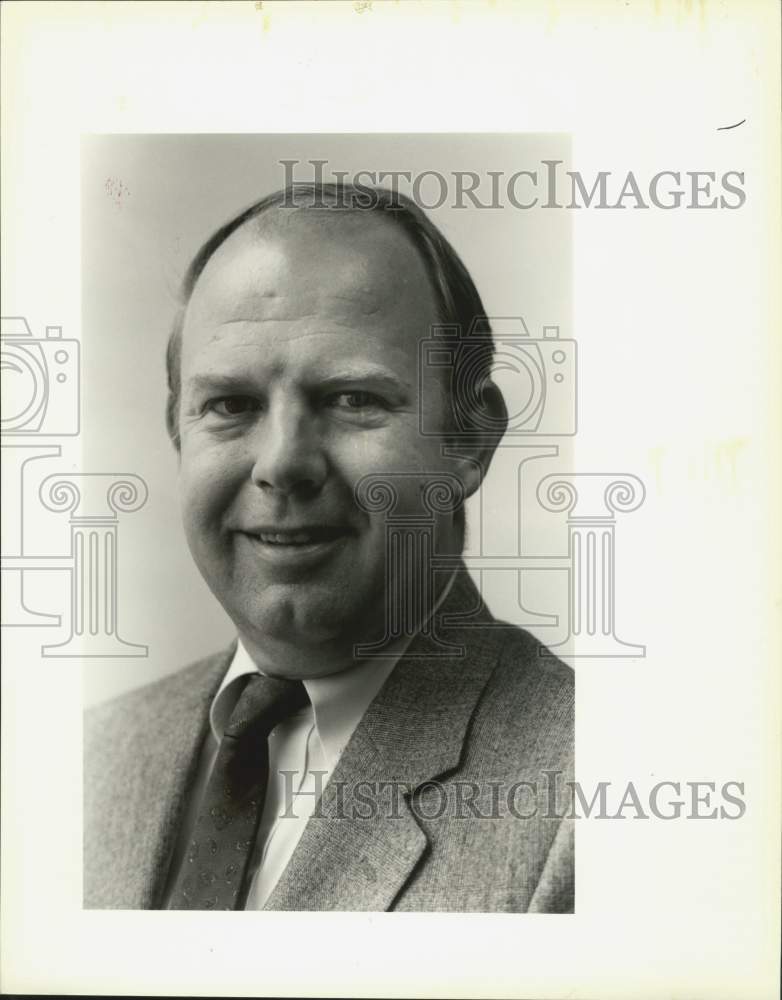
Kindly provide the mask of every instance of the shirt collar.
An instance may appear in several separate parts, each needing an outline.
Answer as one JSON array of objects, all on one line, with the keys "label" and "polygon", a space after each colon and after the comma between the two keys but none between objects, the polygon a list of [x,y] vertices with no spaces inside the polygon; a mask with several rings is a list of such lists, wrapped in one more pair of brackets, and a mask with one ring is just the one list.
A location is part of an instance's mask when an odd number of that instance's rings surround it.
[{"label": "shirt collar", "polygon": [[[396,655],[369,660],[336,674],[303,681],[314,715],[315,726],[329,767],[333,767],[364,713],[404,652],[405,644]],[[260,671],[239,639],[231,664],[210,707],[210,724],[215,740],[219,743],[244,685],[244,678]],[[307,706],[300,711],[304,713],[310,710]]]},{"label": "shirt collar", "polygon": [[[400,643],[390,655],[370,659],[333,675],[303,680],[313,711],[316,729],[329,767],[333,768],[363,715],[409,645],[409,639]],[[244,685],[243,677],[261,672],[239,639],[237,645],[233,658],[210,708],[210,724],[215,740],[219,743]],[[451,587],[456,574],[454,573],[441,593],[431,614],[441,605]],[[310,708],[306,707],[301,712],[307,712]]]}]

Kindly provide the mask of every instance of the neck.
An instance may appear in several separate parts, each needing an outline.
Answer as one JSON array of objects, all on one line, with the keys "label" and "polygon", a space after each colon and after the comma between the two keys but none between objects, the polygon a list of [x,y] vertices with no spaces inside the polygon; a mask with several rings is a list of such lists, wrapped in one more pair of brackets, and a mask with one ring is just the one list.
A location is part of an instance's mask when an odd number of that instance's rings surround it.
[{"label": "neck", "polygon": [[329,649],[320,644],[316,647],[306,646],[297,643],[265,638],[260,641],[240,630],[239,635],[242,644],[259,670],[265,674],[288,679],[314,679],[336,675],[372,661],[387,662],[389,658],[402,656],[410,641],[407,637],[388,642],[374,650],[371,656],[358,657],[354,652],[354,646]]},{"label": "neck", "polygon": [[[373,660],[387,663],[389,658],[398,658],[404,653],[412,638],[410,634],[391,637],[381,643],[369,635],[354,635],[349,642],[342,638],[314,644],[295,636],[259,634],[239,626],[238,631],[242,644],[258,668],[265,674],[291,679],[320,678],[338,674]],[[427,615],[417,624],[416,635],[445,599],[459,570],[455,570],[442,583]],[[356,654],[356,646],[372,646],[372,653],[364,657]]]}]

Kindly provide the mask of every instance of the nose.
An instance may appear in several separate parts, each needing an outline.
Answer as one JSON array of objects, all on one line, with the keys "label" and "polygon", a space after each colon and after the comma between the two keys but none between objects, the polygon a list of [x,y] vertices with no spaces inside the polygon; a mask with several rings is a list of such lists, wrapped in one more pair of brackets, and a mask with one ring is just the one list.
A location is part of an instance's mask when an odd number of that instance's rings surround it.
[{"label": "nose", "polygon": [[282,495],[295,495],[301,497],[316,495],[322,488],[328,468],[322,442],[313,418],[304,407],[288,402],[280,401],[270,408],[266,419],[257,425],[253,441],[254,455],[251,477],[253,484],[265,491]]}]

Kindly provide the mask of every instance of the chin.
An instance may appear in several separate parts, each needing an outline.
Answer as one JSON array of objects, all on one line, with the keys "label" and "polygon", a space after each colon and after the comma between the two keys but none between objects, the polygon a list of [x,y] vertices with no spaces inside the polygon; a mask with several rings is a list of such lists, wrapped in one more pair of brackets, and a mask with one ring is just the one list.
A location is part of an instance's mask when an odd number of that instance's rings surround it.
[{"label": "chin", "polygon": [[362,609],[331,589],[284,585],[266,586],[251,605],[242,600],[239,614],[235,616],[226,604],[226,609],[240,629],[252,635],[259,644],[266,640],[302,647],[333,647],[341,645],[348,635],[352,646],[361,624],[366,618],[366,614],[362,614]]}]

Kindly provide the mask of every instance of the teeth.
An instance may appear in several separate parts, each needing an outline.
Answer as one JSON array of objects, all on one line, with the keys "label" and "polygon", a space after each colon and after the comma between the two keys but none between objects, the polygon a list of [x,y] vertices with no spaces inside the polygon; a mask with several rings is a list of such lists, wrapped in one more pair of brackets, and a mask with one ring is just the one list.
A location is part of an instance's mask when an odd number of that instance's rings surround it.
[{"label": "teeth", "polygon": [[272,533],[263,533],[258,536],[262,542],[272,544],[305,544],[310,543],[313,539],[312,535],[302,532],[300,533],[288,533],[284,534]]}]

